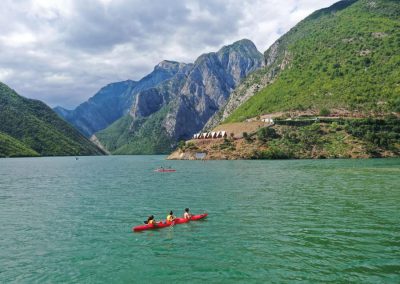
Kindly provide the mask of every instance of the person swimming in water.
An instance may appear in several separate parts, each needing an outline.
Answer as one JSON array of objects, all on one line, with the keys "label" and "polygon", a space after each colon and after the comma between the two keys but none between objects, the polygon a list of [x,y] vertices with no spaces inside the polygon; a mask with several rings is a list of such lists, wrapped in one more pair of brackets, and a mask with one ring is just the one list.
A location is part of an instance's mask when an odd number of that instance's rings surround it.
[{"label": "person swimming in water", "polygon": [[173,222],[175,220],[176,216],[173,215],[173,211],[170,211],[169,215],[167,215],[166,220],[167,223]]},{"label": "person swimming in water", "polygon": [[185,208],[185,211],[183,217],[186,219],[191,219],[192,215],[193,214],[189,213],[189,208]]}]

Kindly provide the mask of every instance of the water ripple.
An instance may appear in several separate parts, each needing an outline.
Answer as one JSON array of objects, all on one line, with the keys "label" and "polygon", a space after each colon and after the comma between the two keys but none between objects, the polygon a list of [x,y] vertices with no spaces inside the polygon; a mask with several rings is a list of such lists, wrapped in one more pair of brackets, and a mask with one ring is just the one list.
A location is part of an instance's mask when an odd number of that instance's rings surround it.
[{"label": "water ripple", "polygon": [[[178,161],[164,162],[163,157],[147,156],[123,156],[119,157],[83,157],[77,161],[73,158],[0,159],[0,217],[1,235],[0,282],[55,283],[61,282],[118,283],[204,283],[265,283],[308,282],[400,283],[400,257],[400,174],[400,159],[367,160],[283,161]],[[182,215],[184,207],[190,207],[193,212],[210,212],[209,219],[155,231],[132,233],[130,227],[141,223],[148,215],[153,214],[159,219],[164,219],[169,210]],[[167,164],[178,170],[172,174],[160,174],[153,171],[158,166]]]}]

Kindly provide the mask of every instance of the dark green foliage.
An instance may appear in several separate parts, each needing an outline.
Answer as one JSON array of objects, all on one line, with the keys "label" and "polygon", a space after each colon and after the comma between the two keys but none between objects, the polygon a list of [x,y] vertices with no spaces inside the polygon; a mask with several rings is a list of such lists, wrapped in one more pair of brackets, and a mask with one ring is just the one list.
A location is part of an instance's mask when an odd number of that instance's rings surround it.
[{"label": "dark green foliage", "polygon": [[279,125],[296,126],[303,126],[310,125],[316,122],[316,119],[303,119],[289,120],[285,120],[275,119],[275,124]]},{"label": "dark green foliage", "polygon": [[221,144],[220,145],[220,150],[228,149],[229,150],[235,150],[235,146],[232,139],[230,139],[224,138],[224,142]]},{"label": "dark green foliage", "polygon": [[252,138],[251,137],[247,132],[243,132],[242,135],[246,142],[250,143],[251,141],[252,143]]},{"label": "dark green foliage", "polygon": [[[279,39],[279,45],[276,63],[264,70],[272,70],[276,67],[277,78],[273,83],[267,86],[242,105],[228,118],[226,122],[241,121],[261,114],[279,111],[314,109],[325,109],[341,108],[368,114],[372,112],[379,113],[387,113],[400,110],[400,1],[376,0],[372,2],[367,0],[339,2],[335,8],[327,9],[315,13],[301,22],[289,32]],[[282,72],[280,66],[285,60],[287,66]],[[270,49],[265,55],[271,54]]]},{"label": "dark green foliage", "polygon": [[329,116],[330,114],[330,110],[326,108],[322,108],[319,113],[320,116]]},{"label": "dark green foliage", "polygon": [[125,115],[105,129],[100,131],[95,134],[102,144],[108,151],[112,152],[128,142],[131,133],[129,131],[131,124],[132,126],[133,120],[130,115]]},{"label": "dark green foliage", "polygon": [[276,146],[272,146],[267,149],[268,150],[260,151],[256,151],[254,154],[253,159],[290,159],[294,158],[293,154],[287,149],[283,149]]},{"label": "dark green foliage", "polygon": [[[63,120],[46,105],[40,101],[27,99],[22,97],[5,85],[0,82],[0,131],[19,141],[24,148],[31,150],[27,152],[23,150],[20,154],[25,156],[28,152],[32,151],[32,156],[40,155],[44,156],[79,155],[86,155],[105,154],[101,150]],[[20,156],[16,151],[15,156]]]},{"label": "dark green foliage", "polygon": [[394,112],[396,112],[400,113],[400,96],[396,98],[394,98],[391,102],[390,100],[390,105]]},{"label": "dark green foliage", "polygon": [[[266,135],[268,134],[260,135],[266,131],[261,129],[257,134],[262,145],[266,146],[267,150],[259,150],[255,152],[252,158],[257,159],[285,159],[308,158],[347,158],[353,155],[353,151],[360,151],[364,154],[373,157],[381,157],[383,152],[387,151],[396,156],[400,156],[400,119],[394,116],[383,119],[360,119],[338,120],[327,120],[324,122],[315,122],[311,125],[301,126],[297,125],[293,126],[279,126],[280,134],[273,137]],[[274,129],[272,128],[263,128],[266,129]]]},{"label": "dark green foliage", "polygon": [[370,149],[375,152],[377,150],[373,148],[379,147],[386,150],[390,150],[395,152],[398,151],[396,144],[400,143],[400,119],[392,117],[385,120],[381,119],[366,119],[354,120],[348,121],[345,125],[345,130],[350,134],[358,138],[370,143]]},{"label": "dark green foliage", "polygon": [[266,128],[261,128],[257,133],[257,138],[261,141],[267,141],[269,139],[273,139],[278,137],[278,135],[275,130],[275,129],[268,127],[264,127]]},{"label": "dark green foliage", "polygon": [[178,148],[182,150],[184,149],[186,144],[184,140],[182,140],[178,142],[177,148]]},{"label": "dark green foliage", "polygon": [[198,150],[198,147],[192,142],[187,142],[186,144],[184,140],[182,140],[178,142],[177,148],[178,148],[184,151],[188,150],[192,150],[193,151]]},{"label": "dark green foliage", "polygon": [[2,133],[0,133],[0,157],[28,157],[39,156],[39,154],[35,151],[27,147],[19,141],[6,134]]},{"label": "dark green foliage", "polygon": [[185,145],[185,149],[192,150],[198,150],[198,147],[192,142],[188,142],[186,146]]},{"label": "dark green foliage", "polygon": [[109,127],[97,133],[96,136],[101,142],[111,153],[119,155],[128,154],[165,154],[170,152],[176,145],[167,134],[166,130],[161,126],[169,107],[163,107],[161,110],[145,118],[137,119],[133,120],[131,116],[127,115],[118,120]]}]

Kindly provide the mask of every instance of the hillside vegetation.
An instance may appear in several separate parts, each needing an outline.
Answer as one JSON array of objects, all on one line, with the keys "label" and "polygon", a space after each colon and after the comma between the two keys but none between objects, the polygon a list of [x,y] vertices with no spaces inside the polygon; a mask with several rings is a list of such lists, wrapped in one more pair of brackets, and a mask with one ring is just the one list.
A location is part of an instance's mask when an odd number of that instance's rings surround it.
[{"label": "hillside vegetation", "polygon": [[153,153],[164,154],[169,153],[174,141],[168,136],[166,131],[161,125],[167,111],[167,107],[164,108],[146,118],[133,119],[129,114],[118,120],[105,130],[96,133],[96,136],[107,149],[114,154],[118,155],[133,154],[155,154]]},{"label": "hillside vegetation", "polygon": [[278,73],[272,83],[265,86],[259,76],[253,76],[253,81],[244,82],[249,86],[259,83],[260,90],[232,113],[225,122],[241,121],[261,114],[282,111],[314,109],[343,109],[369,116],[378,116],[392,112],[400,112],[400,1],[388,0],[360,0],[356,1],[341,1],[329,8],[318,11],[309,16],[281,38],[265,53],[266,67],[256,74]]},{"label": "hillside vegetation", "polygon": [[0,132],[0,157],[28,157],[39,156],[39,154],[35,151],[27,147],[22,143],[16,139],[6,134]]},{"label": "hillside vegetation", "polygon": [[46,105],[40,101],[28,99],[20,96],[14,91],[4,84],[0,83],[0,150],[1,156],[35,156],[40,155],[44,156],[65,155],[88,155],[103,154],[105,153],[88,140],[70,125],[60,118]]},{"label": "hillside vegetation", "polygon": [[396,157],[400,156],[400,120],[393,115],[384,119],[328,119],[317,121],[309,120],[289,121],[283,120],[272,126],[261,128],[251,133],[243,133],[242,138],[208,139],[192,140],[183,145],[168,158],[171,159],[196,159],[196,153],[206,153],[205,159],[284,159],[339,158],[363,158]]}]

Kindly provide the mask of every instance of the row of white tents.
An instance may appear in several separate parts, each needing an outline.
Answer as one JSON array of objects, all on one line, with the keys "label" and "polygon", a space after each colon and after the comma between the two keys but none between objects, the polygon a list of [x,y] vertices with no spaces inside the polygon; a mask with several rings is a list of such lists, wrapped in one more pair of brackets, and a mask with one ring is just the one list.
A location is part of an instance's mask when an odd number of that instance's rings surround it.
[{"label": "row of white tents", "polygon": [[208,139],[223,138],[227,137],[227,135],[226,131],[219,131],[215,132],[210,132],[198,133],[193,135],[193,139]]}]

